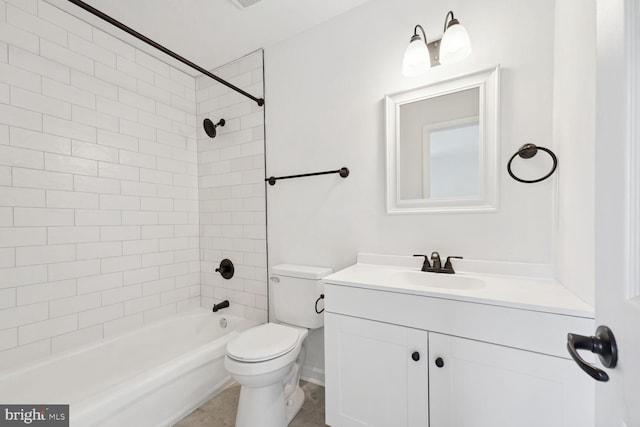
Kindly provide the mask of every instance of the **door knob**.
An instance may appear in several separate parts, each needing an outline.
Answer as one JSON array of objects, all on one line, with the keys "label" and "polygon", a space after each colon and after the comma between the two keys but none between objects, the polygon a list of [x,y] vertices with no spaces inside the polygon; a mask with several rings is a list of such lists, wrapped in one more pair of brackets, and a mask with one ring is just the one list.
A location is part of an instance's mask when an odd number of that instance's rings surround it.
[{"label": "door knob", "polygon": [[420,359],[420,353],[418,351],[414,351],[411,356],[411,358],[415,361],[419,361]]},{"label": "door knob", "polygon": [[442,368],[444,365],[445,364],[443,358],[439,357],[435,359],[435,365],[440,368]]},{"label": "door knob", "polygon": [[607,326],[598,326],[595,336],[590,337],[569,333],[567,336],[567,348],[570,355],[582,370],[595,379],[599,381],[605,382],[609,380],[607,373],[602,370],[597,368],[583,360],[576,350],[583,349],[588,350],[595,354],[598,354],[601,362],[606,368],[613,368],[616,366],[618,354],[616,342],[612,332]]}]

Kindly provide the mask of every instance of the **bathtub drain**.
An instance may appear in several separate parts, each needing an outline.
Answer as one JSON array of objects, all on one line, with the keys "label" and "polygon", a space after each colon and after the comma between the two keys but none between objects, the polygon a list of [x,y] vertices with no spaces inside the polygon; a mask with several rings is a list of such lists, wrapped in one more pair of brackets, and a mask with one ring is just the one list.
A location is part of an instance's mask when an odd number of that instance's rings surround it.
[{"label": "bathtub drain", "polygon": [[228,323],[226,318],[221,318],[219,322],[220,327],[224,329],[225,328],[227,327]]}]

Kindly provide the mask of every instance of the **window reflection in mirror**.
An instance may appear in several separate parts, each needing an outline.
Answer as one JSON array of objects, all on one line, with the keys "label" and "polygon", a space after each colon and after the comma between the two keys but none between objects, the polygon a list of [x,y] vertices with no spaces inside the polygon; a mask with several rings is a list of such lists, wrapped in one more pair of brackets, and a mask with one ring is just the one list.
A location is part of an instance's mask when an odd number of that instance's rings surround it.
[{"label": "window reflection in mirror", "polygon": [[480,186],[479,163],[479,87],[469,89],[401,105],[400,143],[399,150],[400,200],[466,197],[479,196]]},{"label": "window reflection in mirror", "polygon": [[423,169],[423,198],[472,197],[479,197],[480,193],[479,158],[479,126],[477,117],[473,117],[473,123],[452,126],[427,132],[423,136]]}]

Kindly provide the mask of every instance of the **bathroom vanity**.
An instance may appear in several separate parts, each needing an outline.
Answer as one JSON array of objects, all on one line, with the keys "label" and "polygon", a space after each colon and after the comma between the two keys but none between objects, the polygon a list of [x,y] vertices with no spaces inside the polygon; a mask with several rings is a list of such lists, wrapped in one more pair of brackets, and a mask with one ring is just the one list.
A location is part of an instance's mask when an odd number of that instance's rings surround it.
[{"label": "bathroom vanity", "polygon": [[552,279],[536,278],[496,274],[458,272],[452,275],[421,272],[411,257],[394,257],[360,254],[356,264],[325,278],[325,335],[326,421],[331,427],[349,426],[514,427],[578,427],[593,426],[594,382],[571,360],[566,348],[566,334],[571,332],[588,335],[594,330],[593,309]]}]

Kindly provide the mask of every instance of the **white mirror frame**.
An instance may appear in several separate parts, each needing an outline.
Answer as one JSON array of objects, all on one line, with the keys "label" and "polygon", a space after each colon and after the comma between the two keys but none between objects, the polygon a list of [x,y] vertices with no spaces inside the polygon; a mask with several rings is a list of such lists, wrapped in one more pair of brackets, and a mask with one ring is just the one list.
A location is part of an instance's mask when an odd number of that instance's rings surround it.
[{"label": "white mirror frame", "polygon": [[[387,163],[387,212],[391,214],[440,213],[469,213],[498,211],[498,186],[499,170],[498,166],[499,144],[499,82],[500,66],[425,86],[385,96]],[[467,198],[414,199],[400,200],[399,154],[400,140],[400,107],[406,104],[479,87],[479,151],[480,193],[479,197]]]}]

